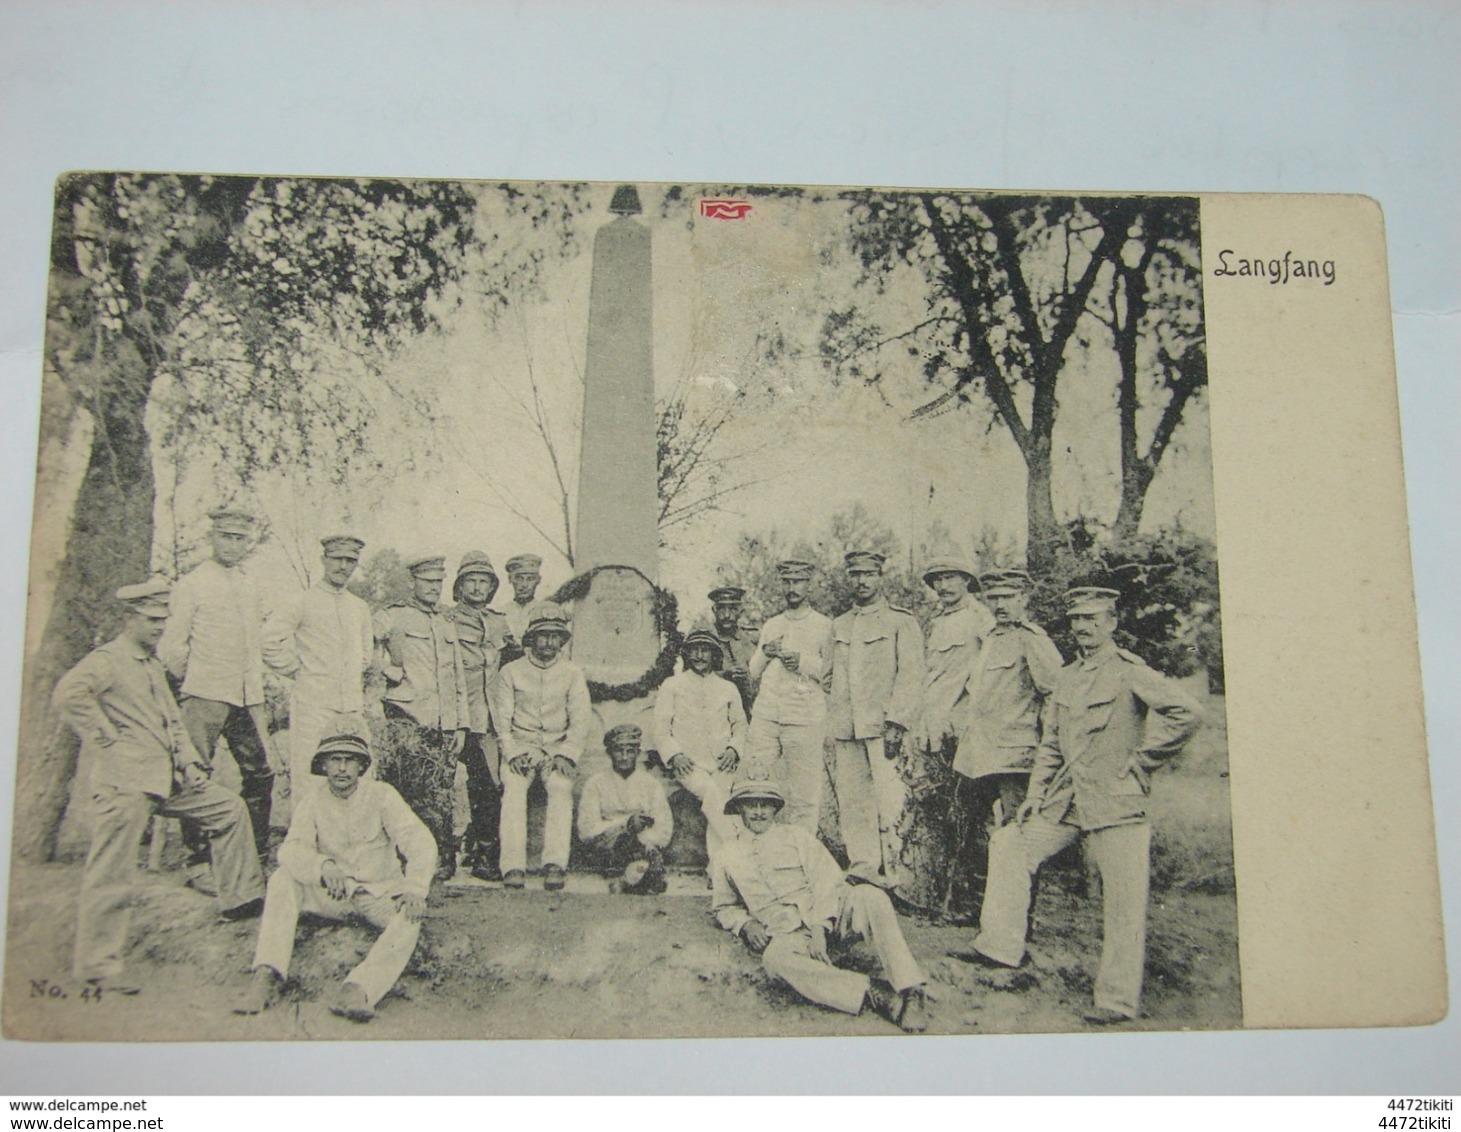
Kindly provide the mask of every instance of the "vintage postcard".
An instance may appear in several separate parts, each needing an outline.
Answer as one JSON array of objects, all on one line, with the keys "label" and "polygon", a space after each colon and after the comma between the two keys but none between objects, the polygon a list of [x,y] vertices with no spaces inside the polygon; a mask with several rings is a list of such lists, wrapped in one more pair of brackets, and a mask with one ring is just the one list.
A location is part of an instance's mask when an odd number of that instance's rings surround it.
[{"label": "vintage postcard", "polygon": [[1401,468],[1382,215],[1369,199],[772,186],[419,181],[77,172],[57,183],[3,997],[4,1034],[30,1040],[760,1037],[1419,1025],[1444,1016],[1447,996]]}]

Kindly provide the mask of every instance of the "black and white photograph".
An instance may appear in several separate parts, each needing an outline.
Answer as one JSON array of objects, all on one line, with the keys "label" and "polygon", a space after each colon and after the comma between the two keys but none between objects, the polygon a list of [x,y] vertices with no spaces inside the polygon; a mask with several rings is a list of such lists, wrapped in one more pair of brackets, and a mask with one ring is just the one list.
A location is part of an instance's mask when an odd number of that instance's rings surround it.
[{"label": "black and white photograph", "polygon": [[[56,183],[4,994],[6,1036],[34,1040],[747,1037],[1230,1029],[1244,1026],[1198,197],[743,185],[453,181],[81,172]],[[1343,265],[1303,255],[1282,260],[1293,287],[1328,287]]]}]

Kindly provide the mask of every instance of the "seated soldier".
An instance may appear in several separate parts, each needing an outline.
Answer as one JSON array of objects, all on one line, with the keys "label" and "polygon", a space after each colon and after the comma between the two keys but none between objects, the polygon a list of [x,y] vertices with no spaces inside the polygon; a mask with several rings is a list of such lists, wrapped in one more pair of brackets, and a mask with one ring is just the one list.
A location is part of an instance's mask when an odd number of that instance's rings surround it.
[{"label": "seated soldier", "polygon": [[339,921],[354,913],[382,931],[363,961],[349,973],[328,1004],[331,1012],[361,1023],[372,1019],[376,1003],[393,987],[416,948],[428,890],[436,865],[436,843],[431,833],[392,787],[381,781],[361,778],[372,762],[366,742],[355,735],[340,735],[323,739],[311,763],[311,774],[325,777],[328,789],[311,791],[300,802],[278,854],[279,867],[269,880],[255,956],[252,983],[235,1013],[257,1014],[272,1004],[288,971],[301,911]]},{"label": "seated soldier", "polygon": [[588,780],[580,799],[577,821],[578,835],[586,850],[606,861],[610,867],[622,873],[619,891],[636,894],[661,893],[666,889],[662,854],[673,833],[673,819],[664,791],[659,782],[639,765],[642,743],[642,728],[632,724],[622,724],[610,729],[603,738],[613,769],[600,771]]},{"label": "seated soldier", "polygon": [[501,870],[505,887],[522,890],[526,884],[528,792],[534,778],[543,782],[547,797],[542,853],[545,891],[564,889],[573,827],[574,777],[592,725],[592,705],[583,670],[567,658],[565,650],[571,636],[567,615],[557,606],[545,602],[534,608],[521,640],[528,654],[502,667],[497,686],[497,716],[501,721],[504,764],[501,816]]},{"label": "seated soldier", "polygon": [[655,708],[655,728],[658,753],[679,784],[699,800],[706,822],[706,854],[712,860],[721,841],[735,834],[735,822],[724,815],[724,803],[730,791],[731,775],[738,769],[747,722],[736,687],[717,675],[722,659],[720,641],[707,630],[694,630],[684,639],[682,671],[666,680],[657,693]]},{"label": "seated soldier", "polygon": [[[774,821],[785,800],[775,785],[748,782],[737,786],[724,806],[726,814],[739,814],[743,827],[737,837],[724,843],[712,864],[714,912],[719,923],[762,956],[764,969],[812,1001],[855,1015],[867,1004],[909,1033],[926,1029],[925,977],[904,939],[888,895],[875,885],[848,882],[824,846],[805,828]],[[829,938],[847,940],[865,936],[876,950],[891,988],[833,964],[828,951]]]}]

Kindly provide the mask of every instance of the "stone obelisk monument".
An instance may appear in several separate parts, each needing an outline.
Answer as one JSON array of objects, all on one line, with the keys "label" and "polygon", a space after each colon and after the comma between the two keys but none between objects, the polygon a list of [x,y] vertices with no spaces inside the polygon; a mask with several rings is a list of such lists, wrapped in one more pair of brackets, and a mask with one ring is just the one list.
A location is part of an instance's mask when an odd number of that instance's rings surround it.
[{"label": "stone obelisk monument", "polygon": [[[658,572],[658,470],[653,367],[651,237],[649,228],[635,218],[641,211],[637,190],[624,185],[616,191],[609,209],[617,215],[599,230],[594,243],[588,329],[574,567],[580,577],[594,571],[591,583],[574,604],[572,655],[592,682],[619,687],[640,683],[658,657],[663,642],[655,619],[654,588]],[[591,739],[580,778],[598,767],[604,755],[598,743],[604,728],[623,722],[640,723],[649,746],[653,690],[646,687],[641,695],[594,698],[599,732]]]},{"label": "stone obelisk monument", "polygon": [[588,332],[574,569],[580,572],[607,565],[631,567],[657,582],[659,503],[652,322],[651,234],[649,228],[634,218],[641,210],[637,191],[631,185],[618,188],[609,209],[618,215],[598,231],[594,244]]}]

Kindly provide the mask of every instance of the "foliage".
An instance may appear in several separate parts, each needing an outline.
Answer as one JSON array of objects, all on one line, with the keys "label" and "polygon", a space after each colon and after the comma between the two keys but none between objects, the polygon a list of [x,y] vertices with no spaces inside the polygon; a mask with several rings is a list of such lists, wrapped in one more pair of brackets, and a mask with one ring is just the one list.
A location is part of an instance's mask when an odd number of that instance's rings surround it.
[{"label": "foliage", "polygon": [[741,534],[733,558],[721,568],[717,584],[733,584],[745,588],[744,614],[749,623],[760,624],[783,608],[782,587],[775,566],[784,559],[795,558],[811,562],[815,567],[808,591],[809,605],[833,618],[852,607],[851,588],[845,572],[844,555],[852,549],[870,550],[884,555],[884,593],[891,603],[914,612],[931,607],[930,593],[907,560],[907,552],[889,526],[871,516],[861,504],[831,516],[816,539],[792,541],[776,530]]},{"label": "foliage", "polygon": [[[1119,530],[1135,534],[1144,495],[1189,403],[1205,385],[1195,200],[1151,198],[1051,198],[860,190],[846,195],[852,218],[848,246],[860,265],[858,301],[828,312],[821,334],[821,354],[834,375],[876,386],[890,401],[899,382],[925,390],[915,419],[978,403],[986,409],[985,428],[1003,424],[1025,460],[1029,477],[1027,509],[1031,566],[1047,569],[1061,538],[1050,484],[1061,379],[1100,372],[1099,359],[1114,357],[1121,375],[1114,393],[1122,467]],[[923,299],[912,305],[895,301],[908,290],[907,282]]]},{"label": "foliage", "polygon": [[1064,612],[1063,593],[1073,585],[1092,584],[1108,586],[1119,591],[1117,642],[1161,672],[1180,677],[1206,669],[1213,692],[1223,688],[1223,662],[1217,550],[1211,542],[1179,526],[1127,539],[1118,538],[1086,521],[1075,521],[1066,526],[1067,537],[1051,573],[1036,578],[1030,601],[1031,618],[1044,626],[1068,660],[1076,653]]},{"label": "foliage", "polygon": [[409,600],[413,592],[413,582],[402,557],[395,549],[387,547],[376,552],[363,561],[346,588],[363,600],[374,610]]}]

